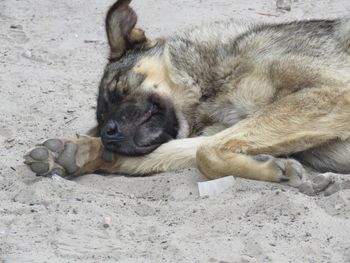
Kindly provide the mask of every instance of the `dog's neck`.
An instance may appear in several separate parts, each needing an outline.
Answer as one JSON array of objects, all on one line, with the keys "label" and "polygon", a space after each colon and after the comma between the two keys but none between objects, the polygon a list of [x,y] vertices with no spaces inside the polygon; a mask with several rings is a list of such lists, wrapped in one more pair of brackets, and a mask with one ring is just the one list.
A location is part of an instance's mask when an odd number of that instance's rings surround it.
[{"label": "dog's neck", "polygon": [[[163,58],[164,64],[167,70],[168,78],[173,89],[178,91],[176,100],[179,102],[181,110],[187,121],[193,125],[190,128],[190,134],[197,134],[207,126],[212,124],[206,116],[206,113],[201,112],[203,102],[207,104],[221,94],[227,82],[233,79],[232,72],[226,72],[221,69],[231,68],[223,66],[228,63],[232,63],[232,54],[226,56],[222,55],[215,55],[221,47],[220,52],[234,52],[231,50],[223,50],[228,47],[217,46],[213,47],[213,50],[209,50],[209,47],[204,43],[188,42],[181,38],[172,38],[164,43]],[[227,56],[231,58],[231,61],[226,61]],[[201,120],[205,117],[205,121]]]}]

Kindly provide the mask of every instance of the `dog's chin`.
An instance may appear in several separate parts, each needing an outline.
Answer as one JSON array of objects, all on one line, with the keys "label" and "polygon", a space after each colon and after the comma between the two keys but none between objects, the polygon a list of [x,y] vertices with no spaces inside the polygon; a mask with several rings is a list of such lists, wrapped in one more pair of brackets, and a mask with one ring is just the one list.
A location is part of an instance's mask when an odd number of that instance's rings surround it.
[{"label": "dog's chin", "polygon": [[150,153],[160,146],[160,144],[156,144],[145,146],[138,146],[135,144],[131,142],[123,142],[121,145],[120,142],[108,142],[108,143],[104,145],[106,150],[110,152],[111,152],[126,156],[140,156],[145,155]]},{"label": "dog's chin", "polygon": [[152,152],[156,149],[161,145],[175,138],[163,132],[156,136],[149,135],[141,136],[142,133],[138,133],[132,138],[127,138],[122,141],[110,141],[112,140],[107,141],[102,138],[102,143],[107,151],[115,153],[126,156],[140,156],[148,154]]}]

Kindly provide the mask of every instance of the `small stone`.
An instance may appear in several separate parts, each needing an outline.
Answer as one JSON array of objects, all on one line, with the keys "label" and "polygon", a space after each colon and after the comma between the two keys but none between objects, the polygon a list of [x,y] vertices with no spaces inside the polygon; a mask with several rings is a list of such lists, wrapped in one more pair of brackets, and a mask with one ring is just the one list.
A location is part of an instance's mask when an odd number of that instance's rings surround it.
[{"label": "small stone", "polygon": [[18,24],[16,25],[10,25],[10,28],[13,29],[20,29],[24,28],[20,25]]},{"label": "small stone", "polygon": [[343,206],[343,204],[337,204],[333,207],[337,210],[340,210]]},{"label": "small stone", "polygon": [[96,40],[84,40],[84,43],[97,43],[100,41]]},{"label": "small stone", "polygon": [[285,10],[286,11],[291,11],[291,0],[276,0],[276,5],[277,9]]},{"label": "small stone", "polygon": [[32,58],[32,52],[30,50],[26,50],[23,54],[24,57],[27,58]]},{"label": "small stone", "polygon": [[103,227],[106,228],[110,227],[112,221],[111,217],[107,216],[105,217],[104,218],[104,222]]},{"label": "small stone", "polygon": [[336,182],[332,184],[324,191],[324,196],[329,196],[341,190],[341,185],[337,182]]}]

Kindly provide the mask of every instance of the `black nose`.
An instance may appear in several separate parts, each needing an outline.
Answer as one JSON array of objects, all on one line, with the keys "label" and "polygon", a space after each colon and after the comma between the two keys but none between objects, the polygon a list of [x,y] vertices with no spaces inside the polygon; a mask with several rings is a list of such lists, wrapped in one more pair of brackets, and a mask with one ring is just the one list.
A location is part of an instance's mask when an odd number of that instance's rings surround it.
[{"label": "black nose", "polygon": [[110,141],[122,141],[126,139],[126,137],[122,134],[120,130],[117,122],[113,120],[109,120],[104,126],[101,132],[101,137],[102,135],[103,139]]}]

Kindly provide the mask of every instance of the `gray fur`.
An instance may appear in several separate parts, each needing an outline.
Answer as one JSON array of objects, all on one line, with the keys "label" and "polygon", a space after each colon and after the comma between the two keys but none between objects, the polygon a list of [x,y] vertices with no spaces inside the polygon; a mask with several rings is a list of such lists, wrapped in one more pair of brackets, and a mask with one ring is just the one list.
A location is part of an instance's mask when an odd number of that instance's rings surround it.
[{"label": "gray fur", "polygon": [[[249,73],[259,66],[264,63],[268,64],[267,77],[272,81],[278,79],[284,68],[276,58],[283,56],[284,61],[292,61],[301,57],[310,59],[310,66],[299,64],[300,72],[306,73],[315,67],[328,67],[349,72],[350,68],[350,58],[348,54],[350,47],[350,19],[345,18],[336,20],[321,20],[301,21],[279,24],[244,24],[231,21],[211,24],[204,27],[196,28],[169,39],[166,43],[165,52],[169,53],[171,63],[176,72],[172,77],[174,82],[179,83],[191,90],[200,91],[200,98],[203,102],[195,114],[208,114],[213,121],[232,125],[260,110],[253,102],[250,108],[236,98],[227,93],[234,93],[234,87],[232,83],[239,82],[244,75]],[[296,83],[297,89],[303,88]],[[227,98],[222,100],[221,95]],[[273,101],[273,95],[269,103]],[[202,120],[201,116],[196,119]],[[218,99],[222,103],[217,103]]]},{"label": "gray fur", "polygon": [[[252,101],[242,101],[234,96],[235,88],[232,84],[240,81],[247,74],[254,71],[255,65],[268,64],[266,75],[271,81],[276,81],[284,71],[280,61],[274,58],[283,57],[284,63],[296,60],[300,57],[309,59],[309,65],[303,64],[296,65],[301,74],[309,74],[312,82],[323,81],[322,76],[315,69],[327,68],[345,76],[350,82],[350,18],[341,18],[333,20],[322,20],[300,21],[278,24],[261,24],[229,22],[215,23],[203,27],[199,27],[173,37],[166,42],[165,50],[171,58],[172,67],[176,73],[172,75],[172,80],[195,93],[199,93],[201,103],[190,119],[196,123],[192,127],[200,127],[195,132],[209,125],[232,125],[258,112],[262,105],[257,105]],[[295,155],[298,159],[320,171],[330,171],[346,173],[350,173],[350,144],[338,141]],[[294,92],[310,84],[296,81],[295,87],[291,87],[290,92]],[[271,103],[279,96],[275,92],[266,103]]]}]

